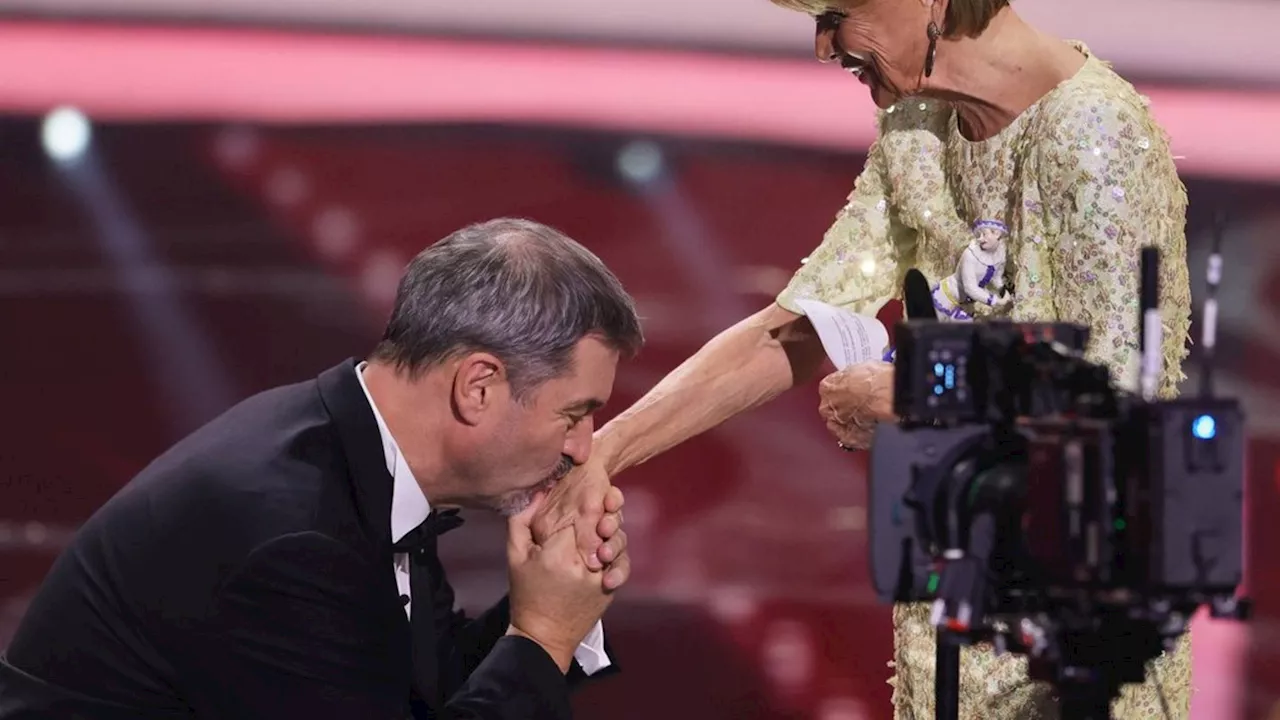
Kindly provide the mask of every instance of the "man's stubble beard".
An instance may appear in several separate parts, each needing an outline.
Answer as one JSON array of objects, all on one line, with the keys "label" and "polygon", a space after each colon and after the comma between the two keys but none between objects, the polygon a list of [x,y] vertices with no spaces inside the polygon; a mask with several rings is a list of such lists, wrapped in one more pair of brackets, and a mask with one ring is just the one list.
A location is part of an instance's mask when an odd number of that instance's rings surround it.
[{"label": "man's stubble beard", "polygon": [[548,492],[575,468],[574,462],[567,456],[562,455],[559,463],[546,477],[535,486],[510,493],[499,500],[497,510],[502,517],[510,517],[523,511],[529,507],[539,493]]}]

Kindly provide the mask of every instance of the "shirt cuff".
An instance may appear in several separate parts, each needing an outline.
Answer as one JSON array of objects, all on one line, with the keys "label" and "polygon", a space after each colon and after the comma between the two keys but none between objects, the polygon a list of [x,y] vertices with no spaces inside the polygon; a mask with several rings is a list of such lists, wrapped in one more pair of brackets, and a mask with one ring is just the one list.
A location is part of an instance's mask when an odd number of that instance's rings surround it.
[{"label": "shirt cuff", "polygon": [[574,657],[585,675],[590,676],[608,667],[612,664],[604,648],[604,634],[602,622],[598,621],[587,634],[576,650]]}]

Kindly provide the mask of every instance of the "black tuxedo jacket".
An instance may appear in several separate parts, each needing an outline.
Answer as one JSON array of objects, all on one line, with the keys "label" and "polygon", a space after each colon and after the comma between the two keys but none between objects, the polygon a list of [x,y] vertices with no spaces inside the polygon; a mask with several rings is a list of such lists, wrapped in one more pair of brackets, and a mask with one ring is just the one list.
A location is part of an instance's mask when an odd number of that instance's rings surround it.
[{"label": "black tuxedo jacket", "polygon": [[[39,718],[216,718],[262,720],[341,718],[384,720],[406,716],[413,679],[410,625],[395,585],[390,534],[392,487],[375,419],[355,374],[355,361],[348,361],[307,382],[270,390],[240,403],[163,454],[90,518],[49,572],[0,664],[0,720]],[[504,636],[509,621],[505,601],[473,621],[454,611],[453,593],[436,559],[432,564],[438,676],[425,683],[437,689],[427,715],[442,718],[570,718],[568,683],[548,654],[530,640]],[[414,613],[427,609],[415,596]]]}]

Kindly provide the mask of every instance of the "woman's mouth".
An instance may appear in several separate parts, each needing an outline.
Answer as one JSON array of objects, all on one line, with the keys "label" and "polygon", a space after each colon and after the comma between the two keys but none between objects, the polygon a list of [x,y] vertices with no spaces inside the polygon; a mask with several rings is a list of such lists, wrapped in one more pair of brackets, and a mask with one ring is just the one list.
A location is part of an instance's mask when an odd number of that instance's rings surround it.
[{"label": "woman's mouth", "polygon": [[841,60],[841,66],[857,78],[865,85],[870,86],[875,75],[874,64],[870,57],[857,53],[849,52],[845,52]]}]

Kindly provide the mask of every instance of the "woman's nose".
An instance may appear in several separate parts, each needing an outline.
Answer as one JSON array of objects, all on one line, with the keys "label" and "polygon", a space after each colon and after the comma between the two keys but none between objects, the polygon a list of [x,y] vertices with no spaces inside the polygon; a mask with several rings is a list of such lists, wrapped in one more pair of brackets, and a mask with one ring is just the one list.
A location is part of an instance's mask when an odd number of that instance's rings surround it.
[{"label": "woman's nose", "polygon": [[834,40],[834,31],[829,30],[825,31],[819,30],[815,36],[815,54],[818,60],[825,63],[834,61],[838,59],[840,53]]}]

